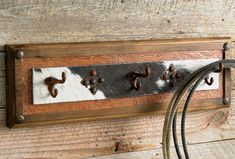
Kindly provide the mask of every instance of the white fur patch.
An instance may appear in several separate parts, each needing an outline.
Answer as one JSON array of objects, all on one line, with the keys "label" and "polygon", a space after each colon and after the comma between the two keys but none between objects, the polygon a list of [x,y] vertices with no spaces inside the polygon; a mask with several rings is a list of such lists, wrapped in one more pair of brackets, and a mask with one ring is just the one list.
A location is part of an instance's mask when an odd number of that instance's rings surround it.
[{"label": "white fur patch", "polygon": [[[49,103],[70,102],[88,100],[105,99],[107,99],[106,98],[102,91],[98,90],[96,94],[94,96],[90,91],[90,90],[81,84],[82,79],[79,75],[75,74],[74,74],[66,67],[61,67],[57,68],[44,68],[40,70],[43,72],[38,72],[33,69],[33,104],[44,104]],[[53,98],[49,93],[47,85],[45,85],[44,80],[46,77],[50,77],[51,76],[56,78],[61,79],[61,73],[65,71],[67,77],[65,83],[55,85],[55,87],[58,91],[58,94],[56,98]]]},{"label": "white fur patch", "polygon": [[[82,78],[78,74],[74,74],[69,68],[65,67],[59,67],[55,68],[41,68],[39,72],[36,68],[32,70],[33,78],[33,104],[45,104],[52,103],[69,102],[73,102],[91,100],[96,100],[107,99],[102,91],[98,89],[97,93],[94,96],[90,91],[90,90],[81,84]],[[188,60],[168,61],[164,61],[163,64],[167,69],[171,63],[178,69],[182,68],[186,69],[190,72],[193,72],[198,69],[213,62],[219,59],[198,59],[196,60]],[[66,73],[66,80],[64,84],[58,84],[54,86],[58,90],[58,94],[56,98],[53,98],[50,94],[48,90],[48,86],[44,83],[44,79],[48,77],[54,77],[61,80],[61,75],[62,71]],[[209,87],[203,80],[200,84],[197,90],[211,90],[219,88],[219,73],[212,73],[208,76],[215,78],[213,84]],[[166,83],[163,80],[159,79],[155,82],[159,88],[164,87]],[[157,90],[151,93],[158,94]]]}]

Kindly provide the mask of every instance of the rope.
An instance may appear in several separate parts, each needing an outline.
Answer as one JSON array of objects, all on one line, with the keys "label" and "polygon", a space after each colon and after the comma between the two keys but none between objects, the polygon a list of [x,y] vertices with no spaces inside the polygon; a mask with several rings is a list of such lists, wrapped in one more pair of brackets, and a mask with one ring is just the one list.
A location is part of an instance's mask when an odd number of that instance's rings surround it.
[{"label": "rope", "polygon": [[[205,75],[206,75],[217,70],[218,70],[219,67],[221,63],[225,69],[226,68],[235,67],[235,60],[219,60],[221,61],[214,62],[206,66],[199,69],[193,73],[191,75],[187,81],[185,81],[181,88],[178,89],[174,95],[169,105],[165,118],[163,130],[162,145],[163,143],[162,151],[163,149],[163,155],[164,159],[170,159],[170,136],[171,126],[174,120],[174,117],[177,112],[178,108],[178,105],[180,100],[184,94],[188,89],[191,85],[199,79],[203,79]],[[184,147],[184,151],[186,150]],[[190,96],[190,98],[189,101],[191,98]]]},{"label": "rope", "polygon": [[[193,94],[197,88],[198,86],[201,82],[207,75],[205,75],[201,77],[200,78],[195,84],[191,90],[187,98],[183,109],[181,121],[181,137],[184,153],[186,159],[189,159],[189,154],[187,148],[187,144],[185,134],[185,123],[187,110]],[[180,151],[178,142],[177,137],[177,128],[176,130],[177,124],[177,114],[178,110],[177,110],[174,117],[173,124],[173,133],[174,143],[178,158],[181,159],[182,159],[181,153]]]}]

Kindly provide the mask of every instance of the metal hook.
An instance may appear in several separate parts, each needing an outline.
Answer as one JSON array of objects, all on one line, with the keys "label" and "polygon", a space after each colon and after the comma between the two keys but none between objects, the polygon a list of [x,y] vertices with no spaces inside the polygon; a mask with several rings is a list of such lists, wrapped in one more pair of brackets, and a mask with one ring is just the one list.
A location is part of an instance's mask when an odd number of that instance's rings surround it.
[{"label": "metal hook", "polygon": [[[209,76],[208,76],[204,79],[206,84],[210,86],[212,85],[214,81],[213,77],[210,78],[210,82],[209,80]],[[214,72],[218,73],[222,72],[223,68],[223,64],[220,62],[218,69],[215,71]]]},{"label": "metal hook", "polygon": [[209,80],[209,76],[208,76],[204,79],[205,81],[205,83],[210,86],[212,85],[214,81],[213,77],[210,78],[210,82]]},{"label": "metal hook", "polygon": [[145,71],[146,72],[142,74],[137,72],[130,72],[127,74],[127,78],[128,78],[132,86],[132,88],[136,90],[137,91],[141,88],[141,84],[139,80],[139,78],[146,78],[148,77],[150,73],[150,69],[149,66],[146,66]]},{"label": "metal hook", "polygon": [[48,84],[48,90],[53,98],[54,98],[58,95],[58,91],[54,86],[59,83],[59,84],[63,84],[66,80],[66,76],[65,72],[62,72],[62,80],[59,80],[53,77],[49,77],[44,80],[44,82],[47,86]]}]

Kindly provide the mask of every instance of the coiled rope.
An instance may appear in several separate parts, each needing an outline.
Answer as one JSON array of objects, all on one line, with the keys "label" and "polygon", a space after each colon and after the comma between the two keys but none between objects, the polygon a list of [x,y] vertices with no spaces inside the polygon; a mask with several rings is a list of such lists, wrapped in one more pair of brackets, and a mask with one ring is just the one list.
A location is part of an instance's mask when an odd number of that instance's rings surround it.
[{"label": "coiled rope", "polygon": [[185,121],[187,109],[189,105],[192,96],[196,89],[200,83],[208,74],[212,72],[216,72],[220,67],[221,69],[221,65],[225,68],[235,68],[235,60],[221,60],[212,63],[206,66],[199,69],[193,73],[191,75],[188,80],[183,83],[181,87],[177,90],[172,99],[167,110],[164,123],[162,140],[163,148],[162,146],[163,154],[164,159],[170,159],[170,139],[171,125],[173,128],[173,133],[175,148],[179,159],[183,159],[179,148],[176,130],[176,122],[178,107],[180,100],[185,93],[193,83],[195,83],[188,96],[183,110],[182,117],[181,129],[182,137],[182,141],[184,153],[186,159],[189,159],[189,155],[187,150],[187,146],[185,136]]}]

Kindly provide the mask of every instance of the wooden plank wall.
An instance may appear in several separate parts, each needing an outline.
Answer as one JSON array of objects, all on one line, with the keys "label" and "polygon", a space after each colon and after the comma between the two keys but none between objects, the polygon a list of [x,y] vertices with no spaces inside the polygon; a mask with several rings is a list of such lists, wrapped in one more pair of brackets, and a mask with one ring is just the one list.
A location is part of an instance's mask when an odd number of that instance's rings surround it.
[{"label": "wooden plank wall", "polygon": [[[3,51],[4,44],[41,43],[68,42],[91,41],[124,40],[151,39],[161,39],[230,36],[235,40],[235,0],[128,0],[68,0],[39,0],[0,0],[0,51]],[[125,159],[135,158],[140,159],[162,159],[161,146],[161,135],[164,118],[164,115],[148,115],[125,119],[119,119],[89,122],[73,123],[39,127],[31,128],[9,129],[5,127],[5,100],[4,53],[0,52],[0,158],[87,158],[97,156],[107,156],[105,157],[98,157],[95,159],[112,159],[116,158]],[[231,159],[235,157],[235,86],[233,83],[232,100],[232,106],[228,109],[213,110],[190,113],[187,122],[187,133],[189,144],[189,148],[192,158]]]}]

